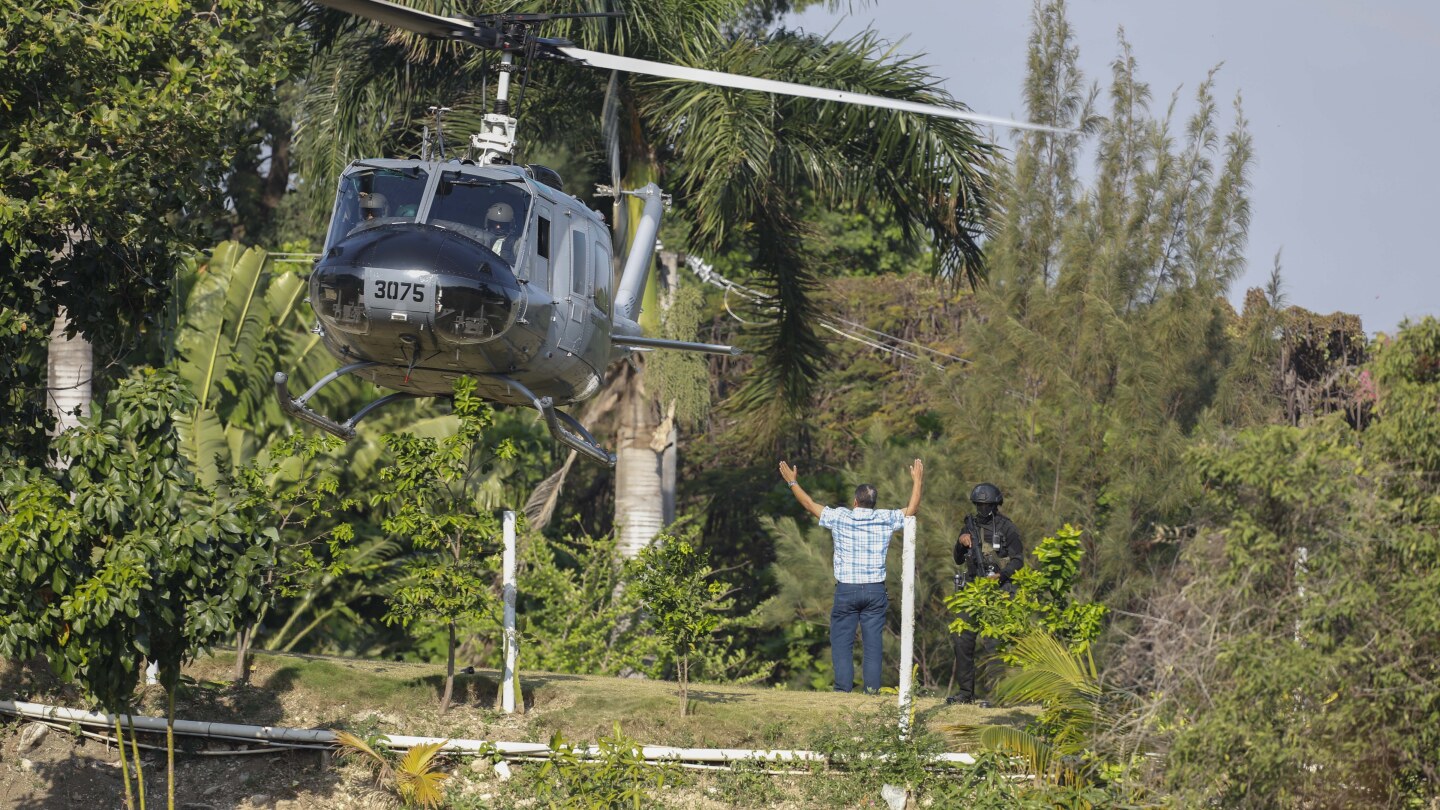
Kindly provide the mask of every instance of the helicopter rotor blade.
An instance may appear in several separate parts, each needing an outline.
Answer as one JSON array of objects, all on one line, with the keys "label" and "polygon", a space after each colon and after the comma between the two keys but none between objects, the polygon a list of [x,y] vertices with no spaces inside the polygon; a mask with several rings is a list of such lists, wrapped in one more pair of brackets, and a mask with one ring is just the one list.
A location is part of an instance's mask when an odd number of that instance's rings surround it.
[{"label": "helicopter rotor blade", "polygon": [[[744,90],[750,90],[942,117],[1008,128],[1070,134],[1073,130],[991,116],[948,107],[732,74],[607,54],[574,47],[566,40],[538,38],[534,41],[542,47],[537,55],[574,60],[594,67]],[[312,0],[319,4],[430,37],[462,40],[481,47],[502,50],[518,49],[520,43],[509,40],[483,18],[446,17],[414,9],[386,0]]]},{"label": "helicopter rotor blade", "polygon": [[955,119],[1009,128],[1068,134],[1073,130],[991,116],[953,108],[767,79],[758,78],[612,55],[563,45],[557,49],[568,56],[591,66],[632,73],[701,83],[744,90],[750,90],[845,103]]},{"label": "helicopter rotor blade", "polygon": [[479,27],[469,19],[437,15],[383,0],[312,0],[318,4],[366,18],[387,25],[427,36],[446,39],[468,39],[479,33]]}]

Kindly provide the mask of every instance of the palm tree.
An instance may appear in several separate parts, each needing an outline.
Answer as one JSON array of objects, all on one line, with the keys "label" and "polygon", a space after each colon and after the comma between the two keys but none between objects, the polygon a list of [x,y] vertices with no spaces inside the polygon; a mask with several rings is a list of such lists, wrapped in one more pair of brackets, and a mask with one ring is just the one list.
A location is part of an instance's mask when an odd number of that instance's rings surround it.
[{"label": "palm tree", "polygon": [[[892,216],[913,240],[932,239],[936,273],[950,279],[975,281],[981,272],[979,241],[987,229],[993,149],[964,122],[745,92],[682,82],[547,65],[519,108],[530,143],[567,143],[578,153],[601,153],[602,131],[610,136],[603,151],[626,189],[661,180],[675,193],[677,214],[687,228],[690,250],[709,253],[737,246],[754,256],[751,282],[772,292],[779,307],[773,322],[756,333],[751,346],[763,360],[738,398],[759,444],[773,443],[809,396],[824,356],[811,299],[819,277],[805,250],[804,205],[855,202]],[[350,158],[382,153],[416,130],[425,107],[442,103],[454,108],[453,127],[476,119],[483,103],[483,76],[493,56],[372,27],[326,12],[315,17],[311,28],[323,34],[297,139],[300,165],[317,189]],[[627,5],[623,22],[565,21],[545,33],[570,38],[582,47],[651,60],[961,108],[937,88],[933,76],[911,60],[891,58],[873,34],[841,42],[786,31],[759,39],[724,29],[747,12],[744,0],[653,0]],[[642,371],[623,385],[615,523],[630,527],[622,552],[633,557],[664,523],[664,455],[669,427]],[[488,5],[486,11],[542,11],[537,3]],[[440,0],[414,0],[410,5],[429,11],[450,10]],[[617,209],[618,233],[636,219]],[[608,10],[609,3],[594,2],[592,10]]]},{"label": "palm tree", "polygon": [[1093,754],[1095,741],[1117,693],[1105,687],[1089,653],[1076,654],[1047,632],[1038,628],[1016,642],[1008,657],[1018,665],[997,684],[992,694],[998,705],[1040,704],[1044,711],[1039,723],[1044,731],[1034,731],[1007,725],[959,725],[948,727],[958,743],[1017,758],[1036,782],[1083,785],[1089,778],[1082,758]]}]

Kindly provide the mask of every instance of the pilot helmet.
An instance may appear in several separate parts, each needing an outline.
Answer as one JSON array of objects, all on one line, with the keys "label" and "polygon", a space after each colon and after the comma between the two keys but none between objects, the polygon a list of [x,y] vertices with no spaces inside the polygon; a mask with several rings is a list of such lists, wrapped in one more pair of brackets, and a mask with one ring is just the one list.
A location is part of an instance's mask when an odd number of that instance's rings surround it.
[{"label": "pilot helmet", "polygon": [[511,205],[502,202],[498,202],[491,205],[487,211],[485,219],[485,229],[488,233],[497,234],[507,234],[512,231],[514,222],[514,212]]},{"label": "pilot helmet", "polygon": [[376,192],[359,192],[359,205],[362,215],[366,218],[383,217],[388,215],[388,202],[383,194]]}]

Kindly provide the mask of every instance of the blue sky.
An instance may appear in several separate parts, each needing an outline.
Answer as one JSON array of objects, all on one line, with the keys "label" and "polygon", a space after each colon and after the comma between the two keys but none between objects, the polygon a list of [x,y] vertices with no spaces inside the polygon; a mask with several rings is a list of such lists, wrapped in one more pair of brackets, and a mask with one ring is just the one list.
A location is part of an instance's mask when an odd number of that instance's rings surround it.
[{"label": "blue sky", "polygon": [[[1240,302],[1246,288],[1264,284],[1279,250],[1287,301],[1321,313],[1344,311],[1359,314],[1368,332],[1393,331],[1402,319],[1440,314],[1440,264],[1431,245],[1440,228],[1440,57],[1440,3],[1396,0],[1214,0],[1205,4],[1138,0],[1070,0],[1068,11],[1086,78],[1108,87],[1109,65],[1117,53],[1117,31],[1122,25],[1137,59],[1140,78],[1152,87],[1152,111],[1161,111],[1179,87],[1176,133],[1193,109],[1194,90],[1210,69],[1221,64],[1214,88],[1228,131],[1233,97],[1240,92],[1256,151],[1251,177],[1252,220],[1246,273],[1230,295]],[[907,54],[922,53],[948,92],[978,112],[1023,119],[1021,94],[1032,5],[1023,0],[880,0],[835,13],[819,9],[788,17],[787,26],[845,37],[871,26]],[[1010,134],[1001,132],[997,142],[1010,145]]]}]

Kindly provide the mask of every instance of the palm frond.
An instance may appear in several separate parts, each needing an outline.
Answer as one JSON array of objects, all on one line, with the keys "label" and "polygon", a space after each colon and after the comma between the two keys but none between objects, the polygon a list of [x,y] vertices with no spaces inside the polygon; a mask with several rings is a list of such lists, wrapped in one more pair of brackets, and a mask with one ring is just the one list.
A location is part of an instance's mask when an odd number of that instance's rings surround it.
[{"label": "palm frond", "polygon": [[541,530],[548,524],[552,517],[562,491],[564,482],[577,456],[576,451],[571,450],[562,466],[536,486],[530,495],[523,509],[528,525],[535,530]]},{"label": "palm frond", "polygon": [[377,786],[389,785],[394,777],[394,771],[389,759],[365,740],[350,732],[344,730],[335,732],[337,749],[336,758],[343,759],[359,757],[372,769]]},{"label": "palm frond", "polygon": [[1004,702],[1030,702],[1063,709],[1091,710],[1103,691],[1093,661],[1088,654],[1076,655],[1050,633],[1037,631],[1019,639],[1010,652],[1018,662],[1018,669],[1007,675],[996,688],[995,697]]},{"label": "palm frond", "polygon": [[449,774],[439,769],[438,754],[449,740],[412,746],[395,767],[395,781],[396,791],[407,805],[416,805],[423,808],[437,808],[443,806],[444,794],[442,786]]}]

